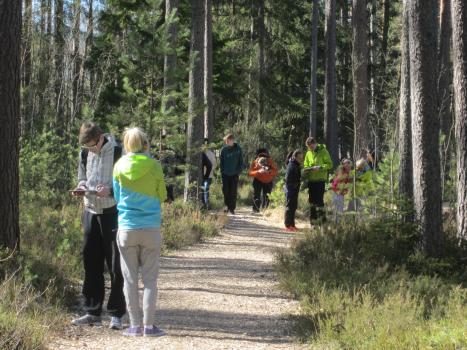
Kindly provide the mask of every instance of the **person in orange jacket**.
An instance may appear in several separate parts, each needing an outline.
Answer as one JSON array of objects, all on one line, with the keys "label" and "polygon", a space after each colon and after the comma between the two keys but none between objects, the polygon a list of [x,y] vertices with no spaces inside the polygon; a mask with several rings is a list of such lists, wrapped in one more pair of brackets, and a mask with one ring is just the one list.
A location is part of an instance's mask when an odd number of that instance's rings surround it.
[{"label": "person in orange jacket", "polygon": [[277,166],[270,156],[268,150],[264,148],[258,150],[255,160],[251,164],[248,175],[254,177],[253,184],[254,193],[253,200],[253,213],[259,213],[261,208],[267,208],[269,204],[269,195],[272,191],[273,185],[273,180],[278,172]]}]

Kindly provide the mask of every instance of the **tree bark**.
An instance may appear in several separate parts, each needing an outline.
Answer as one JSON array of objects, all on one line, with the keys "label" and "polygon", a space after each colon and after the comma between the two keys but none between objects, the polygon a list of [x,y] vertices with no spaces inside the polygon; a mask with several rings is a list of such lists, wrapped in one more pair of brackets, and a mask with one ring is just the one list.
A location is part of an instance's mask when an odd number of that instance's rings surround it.
[{"label": "tree bark", "polygon": [[386,70],[386,60],[388,45],[388,39],[390,20],[390,0],[384,0],[383,11],[383,27],[382,34],[381,49],[380,66],[380,70],[384,76]]},{"label": "tree bark", "polygon": [[55,22],[54,45],[55,53],[54,57],[55,69],[55,84],[54,84],[56,108],[56,121],[58,134],[63,136],[66,125],[66,118],[64,114],[64,87],[64,53],[65,46],[64,35],[64,15],[63,0],[55,0]]},{"label": "tree bark", "polygon": [[80,52],[79,50],[80,46],[81,31],[80,27],[81,19],[81,0],[74,0],[74,14],[73,18],[74,22],[73,27],[73,47],[72,84],[73,88],[72,105],[73,108],[72,113],[72,118],[79,118],[81,113],[81,66],[82,62]]},{"label": "tree bark", "polygon": [[353,85],[354,107],[354,158],[358,158],[364,156],[363,152],[368,146],[370,139],[370,135],[368,119],[368,32],[367,27],[368,21],[368,17],[366,5],[366,0],[353,0],[352,13],[353,42],[352,59]]},{"label": "tree bark", "polygon": [[312,0],[313,5],[312,14],[311,42],[311,71],[310,102],[310,122],[309,136],[316,137],[317,121],[317,62],[318,40],[318,0]]},{"label": "tree bark", "polygon": [[263,115],[264,107],[264,89],[265,67],[264,50],[265,28],[264,17],[265,7],[264,0],[258,0],[258,94],[258,112],[257,116],[258,122],[262,122],[264,119]]},{"label": "tree bark", "polygon": [[166,7],[165,16],[167,27],[168,50],[165,54],[164,59],[164,96],[162,110],[163,108],[164,113],[171,113],[175,107],[175,100],[172,95],[177,89],[176,83],[177,57],[176,48],[177,50],[178,36],[178,12],[179,0],[166,0]]},{"label": "tree bark", "polygon": [[32,62],[33,40],[32,41],[33,29],[32,0],[24,0],[24,18],[22,22],[22,51],[21,55],[22,69],[21,67],[22,75],[22,87],[25,97],[22,102],[22,106],[20,128],[21,135],[26,135],[31,124],[32,117],[33,103],[32,71]]},{"label": "tree bark", "polygon": [[370,87],[369,91],[370,95],[370,107],[369,105],[370,120],[373,122],[377,113],[376,108],[376,76],[377,78],[376,50],[377,32],[376,28],[377,6],[377,0],[371,0],[370,21],[370,28],[369,59]]},{"label": "tree bark", "polygon": [[256,0],[251,0],[250,9],[250,52],[248,74],[248,89],[246,105],[245,121],[247,126],[250,122],[252,113],[253,105],[253,55],[255,36],[255,17],[254,15],[255,11],[254,1]]},{"label": "tree bark", "polygon": [[191,5],[192,9],[191,20],[190,59],[191,66],[189,76],[189,98],[187,140],[187,154],[184,197],[185,202],[192,200],[197,200],[201,194],[199,188],[202,183],[202,168],[201,147],[203,139],[204,129],[204,29],[205,9],[204,0],[191,0]]},{"label": "tree bark", "polygon": [[325,2],[325,40],[326,44],[325,63],[325,83],[324,106],[324,127],[326,144],[334,164],[336,166],[339,160],[338,157],[337,116],[336,107],[336,73],[335,69],[336,63],[336,4],[335,0],[329,0]]},{"label": "tree bark", "polygon": [[[93,0],[88,0],[88,8],[87,23],[87,27],[85,45],[85,57],[88,57],[92,50],[94,41],[94,21]],[[88,69],[89,88],[90,94],[94,89],[94,73],[92,69]]]},{"label": "tree bark", "polygon": [[204,110],[204,137],[211,141],[212,138],[214,123],[213,103],[212,88],[212,78],[213,80],[212,71],[212,0],[205,0],[205,25],[204,48],[204,101],[205,105]]},{"label": "tree bark", "polygon": [[15,0],[5,0],[0,3],[0,48],[0,94],[0,146],[2,150],[0,154],[0,180],[1,184],[0,189],[0,247],[14,249],[19,249],[20,236],[19,221],[19,148],[20,92],[21,77],[20,73],[21,41],[21,1]]},{"label": "tree bark", "polygon": [[412,136],[411,120],[410,97],[410,55],[408,29],[409,31],[408,16],[408,0],[403,0],[401,39],[401,67],[400,78],[401,82],[400,89],[399,129],[399,153],[400,157],[399,174],[399,192],[402,197],[407,200],[411,200],[413,196],[413,185],[412,148],[412,144],[411,140]]},{"label": "tree bark", "polygon": [[451,19],[451,0],[441,0],[440,19],[440,25],[438,53],[439,67],[438,76],[438,90],[439,96],[438,100],[439,112],[442,133],[448,137],[451,131],[452,124],[451,95],[452,76],[451,45],[451,34],[452,30]]},{"label": "tree bark", "polygon": [[411,0],[409,4],[409,22],[410,70],[411,98],[412,132],[413,175],[414,187],[414,205],[420,230],[423,246],[426,253],[431,256],[438,256],[442,252],[444,239],[442,231],[441,198],[440,163],[438,143],[439,131],[439,119],[436,114],[436,74],[433,74],[433,67],[436,67],[436,53],[437,35],[435,14],[437,6],[437,0]]},{"label": "tree bark", "polygon": [[467,239],[467,89],[467,5],[464,0],[452,0],[452,25],[454,80],[455,127],[457,150],[457,233],[460,240],[465,242]]},{"label": "tree bark", "polygon": [[24,11],[23,32],[23,38],[22,36],[23,48],[22,59],[23,63],[22,67],[23,79],[23,83],[22,81],[23,88],[29,86],[31,82],[32,68],[32,61],[31,57],[32,49],[33,15],[32,17],[32,0],[24,0]]}]

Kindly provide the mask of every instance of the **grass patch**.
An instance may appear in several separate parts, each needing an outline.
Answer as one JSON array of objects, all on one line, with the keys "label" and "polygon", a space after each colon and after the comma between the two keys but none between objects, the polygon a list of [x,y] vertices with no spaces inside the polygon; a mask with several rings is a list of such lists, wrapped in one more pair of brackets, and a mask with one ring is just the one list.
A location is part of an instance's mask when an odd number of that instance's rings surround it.
[{"label": "grass patch", "polygon": [[370,219],[365,222],[344,223],[325,227],[306,232],[304,238],[296,242],[291,249],[277,253],[277,264],[282,287],[301,300],[300,315],[294,317],[296,334],[304,341],[309,341],[313,348],[334,349],[460,349],[467,346],[467,298],[465,260],[466,249],[458,247],[453,234],[447,234],[446,255],[438,259],[426,258],[418,249],[418,238],[412,225],[403,223],[398,216],[387,215],[384,219]]},{"label": "grass patch", "polygon": [[203,240],[203,239],[217,235],[222,225],[220,217],[215,214],[204,214],[190,206],[179,201],[164,205],[164,218],[162,227],[163,245],[163,250],[168,250],[179,249],[185,246],[191,245]]}]

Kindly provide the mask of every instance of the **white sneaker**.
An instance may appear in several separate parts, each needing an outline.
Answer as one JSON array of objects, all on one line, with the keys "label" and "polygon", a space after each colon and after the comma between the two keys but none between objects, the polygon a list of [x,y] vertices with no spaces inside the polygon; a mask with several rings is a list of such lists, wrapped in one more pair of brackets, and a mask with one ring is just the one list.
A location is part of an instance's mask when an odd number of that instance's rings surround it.
[{"label": "white sneaker", "polygon": [[102,326],[102,320],[100,316],[96,316],[88,314],[85,315],[76,319],[72,320],[72,325],[79,326],[95,326],[99,327]]},{"label": "white sneaker", "polygon": [[111,317],[111,322],[110,320],[109,328],[115,330],[121,330],[123,329],[122,318],[118,317]]}]

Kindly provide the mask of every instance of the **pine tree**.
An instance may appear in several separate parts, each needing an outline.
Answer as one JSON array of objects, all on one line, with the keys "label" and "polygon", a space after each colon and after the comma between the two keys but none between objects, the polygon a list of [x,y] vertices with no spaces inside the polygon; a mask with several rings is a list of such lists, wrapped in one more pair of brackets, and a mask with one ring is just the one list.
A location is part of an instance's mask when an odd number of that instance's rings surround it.
[{"label": "pine tree", "polygon": [[0,247],[19,248],[20,237],[19,220],[19,140],[20,100],[20,84],[21,80],[20,71],[21,39],[21,1],[13,0],[5,0],[0,3],[0,47],[3,47],[0,51],[0,122],[2,126],[0,130],[0,145],[2,149],[0,153],[0,180],[2,184],[0,188]]},{"label": "pine tree", "polygon": [[432,73],[437,61],[435,48],[437,43],[436,22],[433,17],[436,12],[437,0],[411,0],[409,7],[409,33],[411,101],[413,171],[414,191],[414,205],[425,252],[432,256],[438,256],[442,252],[443,244],[441,201],[440,163],[438,143],[439,129],[439,120],[436,114],[436,75]]},{"label": "pine tree", "polygon": [[457,231],[460,241],[467,241],[467,92],[466,88],[467,84],[467,4],[462,0],[452,0],[452,24],[454,79],[454,92],[455,122],[456,142],[457,148],[456,152],[457,160]]}]

